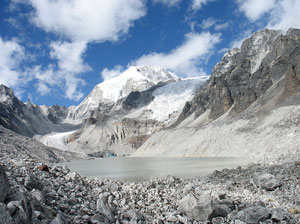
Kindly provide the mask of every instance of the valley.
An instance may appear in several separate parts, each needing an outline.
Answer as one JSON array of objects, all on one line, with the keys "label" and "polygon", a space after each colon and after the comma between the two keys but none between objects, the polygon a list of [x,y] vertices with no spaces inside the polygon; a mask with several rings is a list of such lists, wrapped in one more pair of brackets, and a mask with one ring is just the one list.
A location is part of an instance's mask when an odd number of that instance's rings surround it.
[{"label": "valley", "polygon": [[[241,48],[230,49],[214,67],[209,77],[180,78],[168,71],[157,67],[141,66],[132,66],[122,73],[97,85],[78,106],[65,107],[57,106],[41,106],[28,102],[24,103],[15,96],[12,90],[4,85],[0,85],[0,217],[6,223],[220,223],[300,223],[299,183],[300,161],[300,29],[289,29],[287,32],[265,29],[257,32],[242,42]],[[140,172],[136,177],[141,178],[143,182],[137,182],[113,178],[113,170],[127,161],[135,164],[132,169],[121,168],[125,177]],[[211,170],[204,172],[209,166],[204,163],[212,158],[215,164]],[[177,173],[165,173],[168,163]],[[149,171],[162,166],[148,178],[143,179]],[[73,172],[81,169],[85,171],[80,174]],[[69,168],[67,161],[74,162]],[[113,156],[117,158],[94,158]],[[219,161],[225,159],[225,166]],[[192,163],[192,159],[201,161]],[[163,162],[155,164],[159,159]],[[180,171],[187,171],[180,175]],[[97,170],[103,173],[98,175]]]}]

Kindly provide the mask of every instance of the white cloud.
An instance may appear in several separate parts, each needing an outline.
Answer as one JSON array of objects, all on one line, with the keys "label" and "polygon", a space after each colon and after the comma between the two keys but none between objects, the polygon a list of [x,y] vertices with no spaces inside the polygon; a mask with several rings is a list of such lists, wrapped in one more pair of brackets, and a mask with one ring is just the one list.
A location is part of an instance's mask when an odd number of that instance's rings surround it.
[{"label": "white cloud", "polygon": [[276,1],[277,0],[237,0],[237,1],[239,5],[239,10],[245,13],[246,17],[251,21],[253,22],[257,20],[266,13],[270,11],[271,9],[275,7]]},{"label": "white cloud", "polygon": [[0,36],[0,83],[9,86],[18,87],[21,83],[22,75],[20,74],[19,67],[20,62],[25,59],[25,53],[23,48],[16,41],[12,40],[5,41]]},{"label": "white cloud", "polygon": [[166,6],[171,7],[176,6],[182,1],[180,0],[153,0],[154,3],[160,3]]},{"label": "white cloud", "polygon": [[51,51],[50,53],[51,57],[58,60],[58,65],[60,70],[70,73],[80,73],[85,72],[91,70],[91,69],[88,65],[84,63],[82,56],[85,51],[87,47],[87,46],[86,42],[82,41],[76,41],[72,42],[52,42],[51,45]]},{"label": "white cloud", "polygon": [[196,11],[201,9],[202,7],[210,2],[216,1],[214,0],[193,0],[192,3],[191,7],[192,9],[192,10]]},{"label": "white cloud", "polygon": [[140,0],[126,0],[126,4],[123,0],[73,0],[62,0],[58,1],[48,0],[29,0],[35,11],[32,18],[36,25],[49,32],[53,32],[60,35],[65,36],[73,40],[83,40],[88,42],[95,41],[103,42],[104,41],[114,41],[118,40],[120,35],[127,33],[129,28],[132,26],[134,21],[145,15],[145,10],[144,1]]},{"label": "white cloud", "polygon": [[215,23],[215,27],[214,27],[216,31],[218,31],[223,30],[228,28],[230,24],[229,22],[224,22],[226,23],[216,24]]},{"label": "white cloud", "polygon": [[106,68],[103,69],[101,73],[101,75],[103,79],[103,80],[107,80],[117,76],[121,74],[124,70],[122,66],[118,65],[116,66],[112,69],[111,70]]},{"label": "white cloud", "polygon": [[212,28],[217,31],[218,31],[228,28],[228,27],[230,23],[231,22],[220,23],[221,21],[216,19],[212,17],[210,17],[208,18],[203,20],[201,24],[199,25],[202,29],[206,30]]},{"label": "white cloud", "polygon": [[300,28],[300,1],[298,0],[285,0],[281,1],[278,1],[275,8],[272,10],[270,18],[268,25],[269,28],[274,29],[280,29],[286,31],[290,28]]},{"label": "white cloud", "polygon": [[[263,18],[267,24],[267,27],[273,29],[280,29],[285,31],[291,27],[296,28],[300,28],[300,0],[263,0],[265,1],[257,0],[236,0],[239,6],[239,10],[244,13],[247,18],[252,22],[256,22],[258,20]],[[267,12],[268,16],[264,16]]]},{"label": "white cloud", "polygon": [[137,65],[158,66],[170,70],[179,75],[184,76],[196,76],[204,74],[203,70],[200,65],[203,63],[212,52],[215,45],[220,42],[220,34],[212,34],[208,32],[204,32],[202,33],[189,33],[185,35],[185,40],[183,44],[175,49],[168,53],[153,53],[145,55],[131,63],[133,65]]},{"label": "white cloud", "polygon": [[57,60],[57,67],[54,63],[45,68],[38,66],[26,70],[26,74],[37,81],[36,87],[38,92],[43,95],[48,94],[53,87],[58,87],[63,89],[66,97],[70,99],[78,100],[84,95],[77,88],[85,83],[79,76],[80,74],[92,70],[84,61],[84,54],[89,43],[100,43],[106,41],[118,41],[122,35],[126,34],[133,25],[134,21],[140,18],[146,14],[145,0],[126,0],[125,4],[123,0],[59,0],[12,0],[11,11],[19,4],[28,4],[32,6],[31,21],[37,26],[48,32],[51,32],[65,39],[62,41],[58,41],[50,43],[50,58]]},{"label": "white cloud", "polygon": [[214,18],[210,17],[210,18],[203,20],[201,26],[203,29],[208,29],[216,24],[216,20]]}]

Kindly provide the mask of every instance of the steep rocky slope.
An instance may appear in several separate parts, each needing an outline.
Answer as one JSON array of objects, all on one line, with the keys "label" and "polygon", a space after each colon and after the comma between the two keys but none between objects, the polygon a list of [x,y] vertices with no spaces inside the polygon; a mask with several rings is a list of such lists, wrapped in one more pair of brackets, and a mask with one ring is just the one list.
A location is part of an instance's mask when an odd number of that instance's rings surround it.
[{"label": "steep rocky slope", "polygon": [[291,29],[284,35],[280,32],[266,29],[255,33],[251,38],[245,40],[240,49],[234,49],[225,54],[220,63],[215,66],[212,74],[207,82],[201,87],[192,101],[187,102],[175,125],[168,129],[157,132],[133,155],[136,156],[249,156],[261,159],[275,159],[286,158],[282,155],[292,156],[299,153],[300,141],[299,123],[300,105],[300,30]]},{"label": "steep rocky slope", "polygon": [[194,89],[203,82],[202,78],[187,80],[180,80],[170,83],[159,83],[144,91],[133,91],[126,97],[119,100],[107,110],[96,110],[90,111],[90,116],[86,119],[83,127],[76,132],[69,135],[67,147],[78,152],[82,152],[91,153],[101,151],[111,151],[119,155],[126,154],[130,154],[138,148],[151,136],[157,131],[173,123],[179,115],[186,101],[192,99]]},{"label": "steep rocky slope", "polygon": [[40,106],[33,104],[29,101],[24,103],[17,98],[14,94],[11,89],[3,85],[0,85],[0,125],[16,132],[20,134],[25,136],[32,137],[37,134],[42,135],[55,131],[62,131],[66,129],[72,129],[72,124],[61,125],[62,121],[67,117],[68,112],[68,108],[64,107],[60,107],[56,105],[50,107],[46,106]]},{"label": "steep rocky slope", "polygon": [[87,154],[96,153],[100,155],[104,153],[111,152],[115,153],[119,155],[130,154],[143,144],[152,134],[164,127],[168,126],[176,120],[181,111],[184,106],[185,102],[192,99],[195,88],[204,81],[207,77],[202,77],[190,79],[180,79],[170,72],[161,69],[142,66],[132,66],[122,74],[116,77],[99,84],[93,90],[82,102],[79,106],[69,108],[68,115],[65,121],[72,122],[82,122],[82,127],[78,129],[64,132],[55,132],[37,138],[46,145],[56,147],[65,150],[70,150]]}]

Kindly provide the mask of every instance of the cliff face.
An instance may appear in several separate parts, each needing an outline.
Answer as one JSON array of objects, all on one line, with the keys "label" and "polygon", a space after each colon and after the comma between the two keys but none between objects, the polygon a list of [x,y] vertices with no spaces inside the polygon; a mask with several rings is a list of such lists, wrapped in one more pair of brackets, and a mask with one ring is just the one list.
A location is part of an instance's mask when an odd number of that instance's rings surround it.
[{"label": "cliff face", "polygon": [[281,35],[279,31],[264,30],[256,33],[250,38],[245,40],[242,45],[240,50],[236,49],[229,51],[215,67],[209,80],[200,90],[192,101],[186,104],[184,111],[181,115],[178,123],[183,120],[191,114],[195,112],[195,119],[209,109],[209,118],[214,120],[230,110],[231,115],[237,114],[243,111],[261,96],[274,84],[285,75],[287,71],[298,67],[299,44],[298,35],[291,35],[292,31],[286,35]]},{"label": "cliff face", "polygon": [[0,124],[4,127],[26,136],[32,137],[36,134],[46,134],[56,129],[60,130],[57,125],[67,116],[68,112],[68,108],[64,107],[60,107],[56,105],[50,107],[46,106],[40,106],[33,104],[29,102],[24,103],[17,98],[13,93],[11,89],[3,85],[0,85]]},{"label": "cliff face", "polygon": [[251,37],[243,42],[241,49],[230,50],[214,68],[209,80],[199,88],[192,101],[187,102],[175,125],[167,130],[160,131],[150,138],[134,155],[139,156],[249,156],[257,157],[272,156],[280,157],[280,153],[285,153],[290,150],[296,153],[300,146],[299,135],[295,125],[300,121],[296,118],[300,108],[300,30],[290,29],[285,35],[278,31],[264,30],[257,32]]}]

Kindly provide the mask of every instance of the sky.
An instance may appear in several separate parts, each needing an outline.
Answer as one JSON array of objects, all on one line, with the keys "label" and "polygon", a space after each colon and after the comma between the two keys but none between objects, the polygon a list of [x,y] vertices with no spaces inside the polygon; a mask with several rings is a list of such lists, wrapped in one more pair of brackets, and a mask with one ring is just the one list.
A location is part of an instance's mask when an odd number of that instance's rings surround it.
[{"label": "sky", "polygon": [[12,88],[16,96],[25,102],[29,100],[37,105],[78,105],[90,92],[97,84],[120,74],[130,66],[140,65],[157,66],[170,71],[182,78],[195,76],[210,75],[213,67],[229,49],[240,46],[243,40],[259,30],[266,28],[286,31],[291,27],[300,29],[300,0],[294,0],[120,0],[0,0],[0,83]]}]

